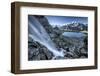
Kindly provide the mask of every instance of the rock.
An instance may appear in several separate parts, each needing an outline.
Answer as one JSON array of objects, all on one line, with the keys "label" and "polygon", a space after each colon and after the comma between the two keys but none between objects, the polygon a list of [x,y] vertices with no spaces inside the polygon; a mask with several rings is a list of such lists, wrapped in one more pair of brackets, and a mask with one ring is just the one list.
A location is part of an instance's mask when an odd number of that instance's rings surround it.
[{"label": "rock", "polygon": [[46,56],[44,55],[46,54],[40,54],[38,55],[40,58],[40,60],[47,60]]},{"label": "rock", "polygon": [[73,57],[74,55],[75,54],[71,52],[67,52],[66,58],[67,57]]},{"label": "rock", "polygon": [[86,56],[82,56],[79,58],[83,58],[81,59],[86,58]]},{"label": "rock", "polygon": [[53,60],[57,60],[64,59],[64,57],[57,56],[52,58]]},{"label": "rock", "polygon": [[47,33],[53,33],[53,29],[51,25],[49,23],[45,16],[35,16],[41,24],[41,26],[42,24],[45,29],[46,29]]},{"label": "rock", "polygon": [[87,54],[86,50],[83,48],[80,50],[81,54]]},{"label": "rock", "polygon": [[30,43],[29,42],[28,51],[28,60],[48,60],[52,59],[53,55],[46,47],[35,41]]},{"label": "rock", "polygon": [[52,59],[53,55],[49,50],[44,50],[44,52],[48,60]]}]

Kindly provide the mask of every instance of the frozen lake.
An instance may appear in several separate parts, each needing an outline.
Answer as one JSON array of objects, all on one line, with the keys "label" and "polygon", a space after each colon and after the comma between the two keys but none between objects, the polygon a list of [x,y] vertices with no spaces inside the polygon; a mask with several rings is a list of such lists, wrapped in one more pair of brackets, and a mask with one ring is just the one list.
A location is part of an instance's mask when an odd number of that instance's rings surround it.
[{"label": "frozen lake", "polygon": [[85,34],[80,32],[64,32],[63,35],[69,37],[81,37],[85,36]]}]

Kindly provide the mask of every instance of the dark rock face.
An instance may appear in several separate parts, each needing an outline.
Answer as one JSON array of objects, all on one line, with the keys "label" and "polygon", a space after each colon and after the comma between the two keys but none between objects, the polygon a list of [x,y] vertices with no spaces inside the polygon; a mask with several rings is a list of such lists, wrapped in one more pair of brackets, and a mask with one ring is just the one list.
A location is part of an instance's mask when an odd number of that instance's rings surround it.
[{"label": "dark rock face", "polygon": [[53,55],[46,47],[35,41],[31,43],[27,43],[31,45],[28,46],[28,60],[48,60],[52,59]]},{"label": "dark rock face", "polygon": [[53,32],[53,28],[52,27],[49,23],[45,16],[35,16],[38,20],[43,26],[46,30],[48,33],[52,33]]},{"label": "dark rock face", "polygon": [[61,49],[65,50],[65,56],[63,58],[61,57],[52,58],[54,57],[52,52],[49,51],[48,48],[47,48],[39,43],[30,38],[28,38],[28,59],[29,61],[34,60],[47,60],[56,59],[54,60],[59,59],[68,59],[83,58],[87,58],[88,56],[88,50],[87,52],[88,48],[87,50],[88,43],[87,43],[88,41],[87,36],[81,40],[81,38],[71,38],[63,36],[62,33],[63,33],[61,29],[60,31],[60,28],[56,27],[53,28],[49,23],[45,16],[33,16],[37,18],[37,19],[46,30],[49,35],[51,39],[56,45],[57,48],[60,49]]}]

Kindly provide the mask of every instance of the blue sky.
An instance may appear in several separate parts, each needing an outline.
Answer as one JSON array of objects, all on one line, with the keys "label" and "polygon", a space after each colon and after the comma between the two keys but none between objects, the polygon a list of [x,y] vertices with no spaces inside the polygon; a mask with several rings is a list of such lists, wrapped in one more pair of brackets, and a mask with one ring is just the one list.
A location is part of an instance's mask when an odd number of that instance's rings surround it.
[{"label": "blue sky", "polygon": [[85,23],[87,24],[88,22],[88,17],[81,17],[69,16],[45,16],[48,20],[51,25],[60,25],[68,23],[76,22]]}]

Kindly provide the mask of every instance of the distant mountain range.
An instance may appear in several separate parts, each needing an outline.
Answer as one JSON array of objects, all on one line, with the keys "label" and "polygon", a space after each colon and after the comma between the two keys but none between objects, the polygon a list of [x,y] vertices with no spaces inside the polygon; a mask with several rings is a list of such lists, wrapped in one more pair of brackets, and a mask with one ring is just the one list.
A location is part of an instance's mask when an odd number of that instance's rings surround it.
[{"label": "distant mountain range", "polygon": [[57,26],[54,27],[57,28],[58,27],[58,28],[62,30],[69,31],[87,31],[88,29],[88,24],[78,23],[71,23],[67,24],[62,25],[64,26],[59,26],[59,27]]}]

